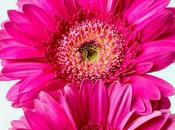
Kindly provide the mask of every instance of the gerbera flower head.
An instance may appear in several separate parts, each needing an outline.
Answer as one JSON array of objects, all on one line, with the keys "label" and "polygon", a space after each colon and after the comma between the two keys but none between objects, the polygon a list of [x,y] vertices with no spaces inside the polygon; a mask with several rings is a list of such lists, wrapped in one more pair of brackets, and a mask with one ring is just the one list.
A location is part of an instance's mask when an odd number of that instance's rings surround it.
[{"label": "gerbera flower head", "polygon": [[108,86],[117,79],[124,83],[130,82],[132,85],[134,100],[133,107],[139,112],[151,111],[151,101],[156,100],[167,101],[167,97],[174,94],[174,90],[172,86],[166,82],[158,78],[151,76],[145,73],[161,70],[174,62],[175,53],[174,10],[167,7],[169,0],[131,0],[129,1],[121,0],[43,0],[42,2],[38,0],[18,0],[19,11],[13,10],[8,11],[10,21],[3,23],[3,28],[0,33],[1,44],[0,53],[3,68],[1,74],[1,80],[8,80],[21,79],[9,92],[7,96],[9,100],[13,101],[13,105],[17,107],[23,106],[32,107],[33,99],[36,98],[38,93],[43,90],[52,93],[53,90],[61,88],[67,83],[71,83],[78,87],[84,79],[93,81],[102,80]]},{"label": "gerbera flower head", "polygon": [[168,111],[163,110],[159,111],[155,111],[149,115],[139,115],[134,112],[134,110],[130,111],[131,107],[132,94],[132,90],[131,86],[127,84],[122,87],[119,82],[114,82],[108,89],[100,80],[93,85],[90,81],[86,81],[82,83],[80,91],[73,87],[67,86],[64,89],[57,93],[59,98],[56,100],[54,99],[45,92],[41,92],[39,98],[35,100],[35,110],[25,110],[25,117],[23,117],[18,122],[17,120],[12,122],[12,130],[24,129],[27,130],[36,130],[40,129],[45,130],[154,130],[152,129],[161,130],[172,130],[175,126],[175,115],[170,115]]}]

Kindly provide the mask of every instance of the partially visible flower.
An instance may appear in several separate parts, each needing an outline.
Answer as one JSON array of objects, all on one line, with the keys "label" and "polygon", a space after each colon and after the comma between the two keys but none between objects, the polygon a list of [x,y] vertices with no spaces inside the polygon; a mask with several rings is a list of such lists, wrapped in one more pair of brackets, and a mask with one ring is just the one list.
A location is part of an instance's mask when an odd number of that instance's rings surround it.
[{"label": "partially visible flower", "polygon": [[151,102],[159,100],[164,101],[168,101],[167,97],[174,94],[174,90],[172,86],[166,82],[158,78],[146,74],[163,69],[174,62],[175,55],[175,34],[174,9],[167,7],[169,0],[41,0],[18,0],[19,11],[13,10],[8,11],[10,21],[3,23],[3,30],[0,31],[0,56],[3,68],[1,72],[1,80],[13,80],[20,79],[19,83],[12,87],[6,97],[13,102],[13,106],[18,107],[33,107],[33,101],[37,96],[40,91],[46,91],[50,93],[57,89],[61,88],[68,83],[72,83],[77,87],[85,79],[89,79],[93,81],[102,80],[107,86],[119,79],[124,84],[127,82],[132,84],[133,96],[133,109],[140,113],[142,112],[149,113],[152,111]]},{"label": "partially visible flower", "polygon": [[44,92],[41,92],[39,98],[35,100],[35,110],[25,110],[25,117],[22,117],[21,120],[17,120],[12,122],[12,130],[66,130],[173,130],[175,127],[175,115],[170,115],[168,111],[164,110],[158,111],[154,111],[150,114],[145,116],[136,114],[133,109],[131,112],[132,89],[130,85],[126,85],[122,86],[117,82],[113,83],[108,89],[100,80],[93,85],[90,81],[84,81],[79,92],[76,88],[66,86],[63,91],[60,91],[57,93],[59,98],[56,100]]}]

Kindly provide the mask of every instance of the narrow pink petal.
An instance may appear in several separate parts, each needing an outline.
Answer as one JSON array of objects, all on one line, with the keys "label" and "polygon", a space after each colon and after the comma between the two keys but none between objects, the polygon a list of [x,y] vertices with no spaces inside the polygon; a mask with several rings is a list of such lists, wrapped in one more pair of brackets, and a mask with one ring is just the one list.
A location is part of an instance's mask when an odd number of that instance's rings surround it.
[{"label": "narrow pink petal", "polygon": [[29,23],[29,22],[25,15],[22,13],[15,10],[9,10],[8,13],[8,15],[11,21],[17,23]]},{"label": "narrow pink petal", "polygon": [[[128,121],[133,115],[135,111],[133,110],[129,112],[124,118],[121,123],[121,127],[120,125],[119,130],[124,130],[125,127],[128,122]],[[118,127],[117,125],[116,127]]]},{"label": "narrow pink petal", "polygon": [[152,71],[158,71],[163,69],[167,67],[172,63],[174,62],[175,56],[175,52],[160,52],[162,53],[158,52],[160,53],[153,53],[145,55],[144,54],[139,56],[139,57],[135,59],[135,63],[150,62],[152,62],[154,66],[153,65]]},{"label": "narrow pink petal", "polygon": [[87,115],[89,110],[89,106],[90,104],[89,103],[92,91],[93,82],[92,84],[92,82],[88,80],[84,80],[81,85],[80,90],[80,94],[82,102],[82,105],[85,107],[83,108],[87,110],[86,111],[85,115]]},{"label": "narrow pink petal", "polygon": [[141,74],[143,74],[151,70],[153,66],[153,63],[151,62],[142,62],[144,63],[140,63],[135,66],[135,69],[136,73]]},{"label": "narrow pink petal", "polygon": [[39,58],[44,57],[44,56],[43,52],[39,52],[37,49],[29,47],[25,47],[13,46],[14,47],[9,47],[4,49],[0,51],[0,58],[3,59],[18,59],[33,58]]},{"label": "narrow pink petal", "polygon": [[107,12],[115,13],[119,0],[108,0],[107,5]]},{"label": "narrow pink petal", "polygon": [[30,125],[32,130],[40,130],[38,129],[43,130],[50,130],[49,126],[45,123],[44,124],[45,120],[46,119],[44,119],[39,115],[36,114],[36,113],[28,111],[27,112],[26,110],[25,115]]},{"label": "narrow pink petal", "polygon": [[3,67],[2,72],[10,72],[15,71],[30,70],[39,70],[48,68],[50,66],[46,63],[34,62],[16,62],[5,60],[7,61],[3,61],[2,64]]},{"label": "narrow pink petal", "polygon": [[17,3],[18,7],[21,8],[24,6],[22,5],[29,4],[35,4],[36,1],[34,0],[18,0]]},{"label": "narrow pink petal", "polygon": [[133,89],[133,93],[134,95],[138,95],[142,97],[144,99],[159,100],[161,96],[160,91],[158,87],[158,86],[145,77],[137,76],[133,76],[131,79],[131,81]]},{"label": "narrow pink petal", "polygon": [[86,108],[83,108],[80,95],[79,96],[79,92],[78,89],[74,88],[73,88],[66,86],[65,88],[64,86],[65,98],[71,112],[72,116],[73,117],[75,122],[76,122],[76,126],[79,128],[83,125],[81,124],[87,123],[85,119],[88,119],[85,114],[86,110],[85,112]]},{"label": "narrow pink petal", "polygon": [[48,119],[49,119],[49,123],[52,127],[52,129],[72,129],[72,125],[69,119],[64,111],[64,109],[60,106],[58,102],[49,95],[44,92],[41,92],[39,96],[40,98],[40,100],[35,100],[35,106],[36,112],[43,115]]},{"label": "narrow pink petal", "polygon": [[[77,128],[75,120],[72,115],[71,110],[70,112],[69,106],[66,100],[65,96],[64,96],[62,91],[61,90],[58,94],[59,100],[59,104],[64,110],[64,111],[68,117],[72,125],[72,129],[75,129],[76,130]],[[66,88],[69,86],[65,86]]]},{"label": "narrow pink petal", "polygon": [[[158,111],[153,112],[152,114],[145,116],[140,117],[133,122],[132,123],[132,124],[129,128],[128,130],[140,129],[147,130],[161,129],[161,125],[167,120],[167,114],[164,118],[164,116],[162,116],[162,113]],[[150,123],[152,122],[152,126],[151,124],[144,127],[141,127],[141,125],[145,125],[143,124],[148,122],[151,121]],[[154,120],[157,122],[153,122]]]},{"label": "narrow pink petal", "polygon": [[105,124],[106,119],[108,111],[109,102],[108,100],[108,96],[106,88],[102,82],[103,81],[98,81],[94,86],[92,92],[92,94],[90,98],[90,120],[92,123],[97,122],[102,122],[100,123]]},{"label": "narrow pink petal", "polygon": [[158,0],[160,1],[152,0],[143,0],[145,1],[139,0],[135,0],[137,1],[133,3],[135,3],[134,6],[126,11],[127,17],[130,23],[134,23],[132,22],[137,23],[139,21],[141,21],[141,19],[145,19],[144,20],[156,14],[165,9],[165,7],[169,4],[169,0]]},{"label": "narrow pink petal", "polygon": [[154,53],[169,52],[175,52],[175,41],[161,40],[163,41],[154,41],[145,43],[141,45],[142,50],[142,54],[145,55],[151,54]]},{"label": "narrow pink petal", "polygon": [[110,87],[109,89],[112,89],[112,93],[108,96],[110,96],[110,106],[108,118],[108,123],[110,124],[114,124],[116,126],[120,127],[122,124],[121,123],[123,119],[129,112],[131,108],[132,91],[132,89],[130,85],[126,85],[121,87],[121,85],[120,84],[116,82],[116,83],[114,82]]},{"label": "narrow pink petal", "polygon": [[10,35],[16,40],[17,40],[25,44],[30,45],[34,45],[39,44],[35,42],[29,38],[25,35],[24,36],[23,32],[22,32],[14,25],[16,24],[12,22],[8,22],[4,24],[4,27],[5,29],[8,33]]},{"label": "narrow pink petal", "polygon": [[56,30],[56,21],[54,19],[47,15],[47,13],[43,10],[37,6],[31,4],[27,4],[23,6],[23,11],[24,13],[31,22],[37,26],[40,27],[47,29],[52,32],[55,32]]},{"label": "narrow pink petal", "polygon": [[136,95],[135,97],[133,94],[134,98],[133,96],[132,106],[132,110],[135,110],[137,114],[138,113],[144,113],[146,110],[145,105],[142,98]]},{"label": "narrow pink petal", "polygon": [[5,76],[11,79],[12,80],[17,80],[27,78],[32,75],[34,75],[38,73],[42,73],[44,71],[42,70],[38,70],[40,69],[36,70],[26,70],[18,71],[6,72],[2,72],[3,76]]},{"label": "narrow pink petal", "polygon": [[11,125],[15,128],[17,128],[14,130],[18,129],[22,129],[26,130],[27,129],[31,129],[25,117],[21,117],[20,120],[13,120],[11,123]]},{"label": "narrow pink petal", "polygon": [[8,38],[11,38],[5,30],[0,30],[0,40]]},{"label": "narrow pink petal", "polygon": [[70,15],[75,13],[79,10],[80,6],[79,4],[79,0],[64,0],[65,6],[67,9]]},{"label": "narrow pink petal", "polygon": [[139,23],[136,28],[136,30],[141,31],[141,42],[143,42],[156,39],[157,38],[162,34],[165,34],[166,33],[171,29],[174,22],[174,18],[171,12],[169,11],[164,11],[159,14],[155,15],[148,19],[143,22]]},{"label": "narrow pink petal", "polygon": [[26,79],[25,80],[21,86],[20,85],[20,90],[18,90],[22,93],[26,93],[29,92],[34,89],[40,88],[41,89],[39,90],[44,89],[46,83],[49,83],[47,82],[51,80],[56,76],[52,73],[47,73],[49,74],[42,72],[44,73],[40,73],[38,74],[32,75]]},{"label": "narrow pink petal", "polygon": [[175,89],[172,85],[167,82],[166,81],[154,76],[148,75],[143,76],[148,79],[155,84],[156,84],[156,85],[160,90],[161,94],[164,96],[171,96],[175,94]]},{"label": "narrow pink petal", "polygon": [[23,34],[27,36],[31,39],[35,41],[40,43],[41,41],[43,45],[43,42],[49,41],[48,40],[50,37],[48,33],[43,29],[44,30],[40,29],[39,29],[34,26],[30,24],[24,23],[18,23],[14,25],[17,27],[22,33],[23,31]]},{"label": "narrow pink petal", "polygon": [[9,61],[5,61],[1,63],[3,63],[3,70],[2,68],[1,73],[5,76],[16,79],[17,78],[27,78],[27,77],[43,71],[43,70],[48,68],[49,67],[48,64],[44,63],[30,62],[25,63],[23,62],[16,62],[14,63]]},{"label": "narrow pink petal", "polygon": [[15,85],[10,88],[10,89],[7,93],[6,98],[10,101],[16,100],[17,97],[19,93],[19,89],[23,82],[22,80],[18,82],[15,84]]},{"label": "narrow pink petal", "polygon": [[20,42],[13,39],[2,39],[4,40],[0,40],[0,50],[13,46],[24,46],[22,47],[26,46],[26,45]]}]

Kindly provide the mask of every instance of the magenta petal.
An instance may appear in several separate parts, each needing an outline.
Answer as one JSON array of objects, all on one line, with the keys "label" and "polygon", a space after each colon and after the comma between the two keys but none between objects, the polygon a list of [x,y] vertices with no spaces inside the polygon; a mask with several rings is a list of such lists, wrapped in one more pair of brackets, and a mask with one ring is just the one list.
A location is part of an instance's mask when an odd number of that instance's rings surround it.
[{"label": "magenta petal", "polygon": [[30,24],[24,23],[18,23],[14,25],[17,27],[22,33],[23,31],[23,34],[27,36],[31,39],[37,42],[39,43],[37,44],[42,43],[43,45],[43,42],[48,41],[49,37],[48,33],[43,29],[44,30],[39,29],[34,26]]},{"label": "magenta petal", "polygon": [[131,79],[131,81],[133,89],[133,93],[134,95],[138,95],[142,97],[143,99],[158,100],[159,100],[161,96],[159,88],[153,83],[148,79],[140,76],[133,76]]},{"label": "magenta petal", "polygon": [[85,116],[87,115],[83,114],[87,111],[83,111],[87,109],[82,107],[81,97],[80,97],[78,89],[76,89],[66,86],[65,88],[64,86],[65,98],[65,99],[68,105],[73,118],[75,119],[73,120],[77,123],[76,124],[78,127],[82,125],[82,123],[86,122],[86,121],[82,120],[86,118]]},{"label": "magenta petal", "polygon": [[142,62],[144,63],[140,63],[135,66],[135,69],[136,73],[141,74],[143,74],[151,70],[153,66],[153,63],[151,62]]},{"label": "magenta petal", "polygon": [[27,4],[23,6],[23,9],[24,13],[30,21],[34,24],[39,27],[42,27],[43,29],[45,28],[52,32],[55,32],[56,30],[56,26],[57,28],[55,20],[53,19],[49,16],[40,8],[37,6],[31,4]]},{"label": "magenta petal", "polygon": [[135,58],[135,63],[150,62],[152,62],[154,66],[153,65],[152,71],[158,71],[163,69],[167,67],[172,63],[174,62],[175,56],[175,52],[159,52],[157,53],[153,53],[145,55],[140,55],[136,60]]},{"label": "magenta petal", "polygon": [[142,50],[142,55],[147,55],[156,53],[160,53],[165,52],[163,53],[168,52],[166,53],[171,52],[175,52],[175,41],[161,40],[163,41],[154,41],[142,44],[141,46]]},{"label": "magenta petal", "polygon": [[166,81],[154,76],[148,75],[143,76],[148,79],[152,82],[157,85],[157,86],[160,90],[161,94],[164,96],[171,96],[175,94],[175,89],[172,85],[167,82]]},{"label": "magenta petal", "polygon": [[92,123],[95,122],[102,122],[100,123],[104,124],[107,116],[108,110],[108,105],[109,105],[107,92],[106,88],[102,82],[103,81],[98,81],[94,86],[92,92],[89,102],[90,102],[90,119]]},{"label": "magenta petal", "polygon": [[3,75],[11,78],[25,78],[29,76],[43,71],[43,70],[48,68],[48,64],[44,63],[30,62],[22,63],[24,62],[13,62],[15,63],[8,61],[4,61],[3,64],[4,67],[1,72]]},{"label": "magenta petal", "polygon": [[8,33],[8,34],[12,36],[14,40],[17,40],[23,43],[24,44],[30,45],[34,45],[39,44],[33,41],[28,37],[21,32],[15,25],[16,24],[12,22],[8,22],[4,24],[4,27]]},{"label": "magenta petal", "polygon": [[13,46],[24,46],[22,47],[28,46],[16,40],[12,39],[2,39],[4,40],[0,40],[0,50]]},{"label": "magenta petal", "polygon": [[11,21],[17,23],[29,23],[29,22],[25,15],[22,13],[15,10],[9,10],[8,13],[8,15]]},{"label": "magenta petal", "polygon": [[123,119],[127,114],[130,110],[129,107],[130,109],[131,104],[132,94],[132,90],[130,85],[121,86],[118,82],[114,82],[109,88],[110,95],[109,93],[110,99],[110,105],[108,119],[108,123],[110,124],[114,124],[114,125],[119,127],[123,124],[121,124],[122,120],[120,119]]},{"label": "magenta petal", "polygon": [[133,97],[132,105],[132,109],[136,111],[138,113],[144,113],[146,110],[144,103],[142,98],[140,97],[134,96],[136,97]]},{"label": "magenta petal", "polygon": [[6,98],[10,101],[16,100],[17,97],[19,93],[19,87],[22,85],[23,81],[19,81],[21,82],[17,82],[13,87],[11,87],[6,96]]},{"label": "magenta petal", "polygon": [[120,0],[108,0],[107,5],[107,12],[115,13],[117,5],[119,1]]},{"label": "magenta petal", "polygon": [[11,125],[16,129],[11,129],[13,130],[20,129],[24,129],[24,130],[28,128],[30,128],[31,129],[25,117],[21,117],[20,120],[15,120],[11,122]]},{"label": "magenta petal", "polygon": [[44,54],[43,53],[38,51],[37,49],[29,47],[25,47],[13,46],[14,47],[9,47],[4,49],[0,51],[0,58],[3,59],[20,59],[31,58],[35,58],[44,57]]},{"label": "magenta petal", "polygon": [[153,40],[157,38],[162,34],[164,34],[168,32],[171,28],[174,22],[174,18],[171,12],[167,11],[163,11],[160,13],[156,14],[150,18],[138,24],[136,28],[137,31],[141,31],[141,42]]},{"label": "magenta petal", "polygon": [[44,119],[37,114],[29,111],[26,111],[25,114],[27,119],[29,123],[32,127],[30,128],[33,130],[39,130],[37,129],[46,130],[50,130],[50,129],[47,124],[44,123]]},{"label": "magenta petal", "polygon": [[160,1],[154,0],[135,0],[137,1],[132,3],[136,3],[132,5],[134,5],[131,9],[126,11],[126,15],[127,13],[128,15],[127,17],[130,23],[134,23],[132,22],[137,23],[139,21],[141,21],[141,19],[145,19],[144,20],[150,17],[151,16],[152,16],[165,9],[165,7],[169,4],[169,0],[158,0]]},{"label": "magenta petal", "polygon": [[48,68],[50,66],[46,63],[32,62],[12,62],[7,60],[7,61],[2,62],[2,66],[4,66],[4,69],[3,67],[2,72],[6,73],[7,72],[20,71],[24,70],[22,71],[29,70],[39,70]]},{"label": "magenta petal", "polygon": [[[93,83],[89,80],[84,80],[86,81],[83,81],[81,85],[80,92],[82,103],[84,107],[85,110],[86,108],[88,112],[89,108],[90,102],[89,103],[90,99],[90,95],[91,97]],[[87,112],[86,114],[88,114]]]},{"label": "magenta petal", "polygon": [[56,129],[72,129],[71,123],[69,119],[61,106],[58,105],[58,104],[51,96],[44,92],[41,92],[39,95],[40,101],[39,99],[35,100],[35,105],[36,111],[40,114],[46,115],[44,116],[47,118],[49,118],[49,123],[52,127],[53,130],[53,128]]},{"label": "magenta petal", "polygon": [[164,123],[167,119],[168,115],[167,117],[167,113],[166,115],[161,115],[164,114],[158,111],[156,111],[151,114],[146,116],[143,116],[135,120],[129,128],[130,128],[130,130],[138,129],[141,130],[139,129],[144,130],[152,130],[156,129],[160,130],[162,127]]}]

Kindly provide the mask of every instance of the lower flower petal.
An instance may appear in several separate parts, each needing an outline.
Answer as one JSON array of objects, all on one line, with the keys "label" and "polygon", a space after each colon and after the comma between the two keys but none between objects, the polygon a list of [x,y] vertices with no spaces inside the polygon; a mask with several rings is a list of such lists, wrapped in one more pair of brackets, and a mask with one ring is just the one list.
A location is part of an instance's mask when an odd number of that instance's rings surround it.
[{"label": "lower flower petal", "polygon": [[142,97],[143,99],[158,100],[159,100],[161,96],[159,88],[153,83],[148,79],[140,76],[132,76],[132,78],[130,80],[132,85],[133,91],[133,95],[138,95]]}]

